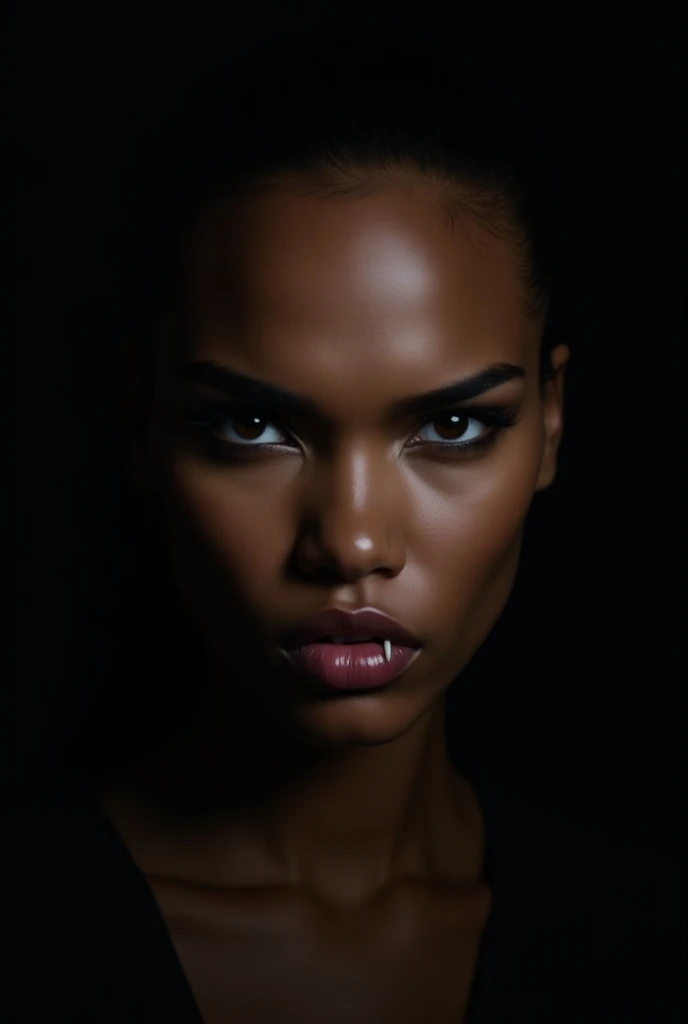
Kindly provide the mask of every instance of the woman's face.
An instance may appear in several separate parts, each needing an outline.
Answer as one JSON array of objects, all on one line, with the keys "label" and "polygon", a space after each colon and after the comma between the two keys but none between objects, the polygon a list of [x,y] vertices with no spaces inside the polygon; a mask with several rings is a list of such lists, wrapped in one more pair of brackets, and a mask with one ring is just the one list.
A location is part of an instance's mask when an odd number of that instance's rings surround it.
[{"label": "woman's face", "polygon": [[[542,397],[537,374],[541,326],[523,315],[524,289],[510,244],[469,216],[451,232],[434,195],[420,184],[357,200],[308,197],[276,189],[242,204],[216,206],[198,221],[188,254],[186,273],[188,296],[185,329],[159,348],[146,464],[163,502],[171,559],[184,600],[208,642],[218,700],[228,704],[252,696],[286,728],[318,746],[381,743],[403,734],[431,708],[479,647],[502,612],[515,579],[526,513],[535,492],[551,484],[561,432],[561,371]],[[373,607],[395,617],[421,640],[422,652],[393,684],[362,696],[304,690],[280,650],[284,633],[315,612],[333,606],[350,609]],[[400,401],[445,387],[497,364],[508,367],[504,381],[470,401],[424,411],[403,407]],[[243,397],[236,374],[291,394],[292,408]],[[516,423],[501,430],[479,416],[495,406]],[[223,374],[198,372],[199,364],[226,370],[232,396],[222,388]],[[555,349],[555,365],[563,367],[568,352]]]}]

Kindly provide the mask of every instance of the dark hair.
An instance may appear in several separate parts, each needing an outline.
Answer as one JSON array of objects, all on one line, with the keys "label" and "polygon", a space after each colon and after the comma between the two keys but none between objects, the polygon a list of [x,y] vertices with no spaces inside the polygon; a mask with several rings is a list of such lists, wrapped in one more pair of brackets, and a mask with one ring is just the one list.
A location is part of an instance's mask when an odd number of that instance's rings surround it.
[{"label": "dark hair", "polygon": [[464,65],[457,52],[402,29],[388,26],[328,27],[289,34],[246,53],[228,68],[205,79],[191,97],[145,172],[139,194],[136,245],[122,327],[146,347],[155,318],[173,309],[180,295],[180,258],[190,225],[201,209],[219,198],[249,196],[286,177],[302,192],[347,198],[365,195],[402,176],[421,176],[435,186],[449,224],[467,208],[511,241],[523,278],[526,313],[545,319],[541,354],[541,379],[547,379],[552,335],[547,330],[547,315],[556,275],[556,221],[551,178],[525,115]]},{"label": "dark hair", "polygon": [[[553,187],[525,115],[466,67],[456,52],[398,27],[327,27],[287,35],[244,54],[228,68],[207,78],[192,95],[143,172],[137,198],[135,244],[118,330],[134,339],[151,385],[153,328],[159,318],[180,309],[182,256],[190,227],[201,210],[222,197],[248,197],[284,178],[308,194],[355,199],[400,178],[420,177],[435,187],[449,226],[466,209],[511,242],[524,283],[524,308],[529,317],[542,317],[541,383],[549,377],[552,342],[550,312],[557,265],[556,226]],[[186,691],[184,664],[200,659],[200,642],[175,599],[161,545],[158,512],[130,496],[122,504],[126,532],[133,543],[123,564],[118,613],[128,622],[126,636],[118,626],[106,674],[114,681],[95,688],[93,755],[108,748],[102,732],[109,729],[111,747],[128,748],[148,741],[154,692],[158,694],[156,714],[179,704],[170,694]],[[168,666],[158,670],[161,648],[167,648]],[[156,648],[149,661],[144,652]]]}]

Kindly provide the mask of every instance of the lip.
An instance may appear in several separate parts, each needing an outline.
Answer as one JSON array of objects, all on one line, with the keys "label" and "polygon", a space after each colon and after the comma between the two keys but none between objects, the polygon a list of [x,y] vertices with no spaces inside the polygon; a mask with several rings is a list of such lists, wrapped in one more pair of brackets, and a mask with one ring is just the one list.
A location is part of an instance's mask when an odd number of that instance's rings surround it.
[{"label": "lip", "polygon": [[390,642],[400,647],[419,648],[423,645],[414,635],[399,622],[388,615],[374,608],[364,608],[351,611],[334,607],[325,609],[309,617],[287,633],[283,641],[283,647],[288,651],[311,643],[325,636],[355,634],[368,634]]}]

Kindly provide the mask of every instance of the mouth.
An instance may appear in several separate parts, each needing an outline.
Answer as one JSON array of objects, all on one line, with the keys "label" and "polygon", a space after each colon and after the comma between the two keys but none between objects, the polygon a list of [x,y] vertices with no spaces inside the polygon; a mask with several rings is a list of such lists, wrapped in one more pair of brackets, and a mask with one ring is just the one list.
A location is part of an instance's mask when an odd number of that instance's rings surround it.
[{"label": "mouth", "polygon": [[305,620],[288,632],[283,639],[282,648],[289,650],[315,643],[350,644],[376,642],[383,645],[387,642],[393,645],[415,649],[422,647],[419,639],[396,619],[374,608],[365,608],[352,611],[339,608],[329,608],[319,612]]},{"label": "mouth", "polygon": [[289,662],[300,672],[331,689],[355,691],[378,689],[387,685],[403,673],[419,654],[422,644],[413,634],[396,620],[375,609],[364,609],[353,612],[334,608],[319,612],[288,633],[281,648]]},{"label": "mouth", "polygon": [[326,635],[315,639],[312,643],[319,644],[344,645],[351,645],[376,644],[380,646],[384,654],[385,659],[389,664],[392,654],[392,644],[390,640],[386,638],[369,635],[351,634],[344,634],[340,635]]}]

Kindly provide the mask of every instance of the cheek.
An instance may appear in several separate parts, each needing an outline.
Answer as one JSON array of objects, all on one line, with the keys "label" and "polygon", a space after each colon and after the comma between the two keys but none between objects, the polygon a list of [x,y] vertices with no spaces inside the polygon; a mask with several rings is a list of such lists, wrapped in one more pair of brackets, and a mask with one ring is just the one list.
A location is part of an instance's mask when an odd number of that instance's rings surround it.
[{"label": "cheek", "polygon": [[214,581],[222,588],[229,583],[247,598],[251,592],[260,593],[268,579],[274,579],[276,569],[284,560],[288,551],[292,516],[287,480],[276,486],[273,467],[271,478],[267,472],[263,479],[266,486],[261,486],[261,474],[253,468],[235,469],[230,473],[180,458],[172,467],[165,482],[163,499],[167,515],[169,544],[173,561],[184,580],[194,579],[194,587]]},{"label": "cheek", "polygon": [[524,521],[533,498],[539,467],[539,447],[535,430],[531,435],[515,439],[486,461],[448,469],[442,487],[435,485],[431,496],[426,489],[416,494],[417,522],[416,543],[417,559],[427,576],[426,586],[434,587],[439,599],[452,606],[451,615],[459,608],[467,615],[484,595],[493,595],[496,604],[504,602],[513,583],[522,536]]}]

